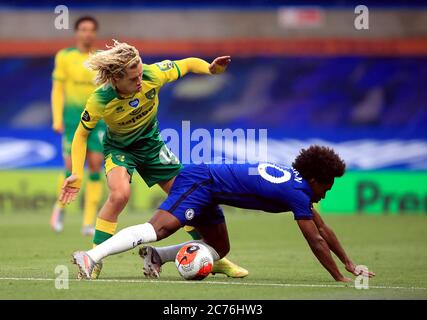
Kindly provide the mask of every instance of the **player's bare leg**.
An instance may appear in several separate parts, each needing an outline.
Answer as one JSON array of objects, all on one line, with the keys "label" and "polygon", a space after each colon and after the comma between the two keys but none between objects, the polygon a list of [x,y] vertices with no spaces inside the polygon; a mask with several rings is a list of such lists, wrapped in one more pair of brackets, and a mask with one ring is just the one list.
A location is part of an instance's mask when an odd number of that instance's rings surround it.
[{"label": "player's bare leg", "polygon": [[[219,261],[219,259],[224,257],[228,252],[230,247],[227,229],[225,223],[221,223],[219,224],[209,225],[205,227],[201,228],[206,237],[201,240],[195,240],[180,244],[163,247],[144,246],[139,251],[140,255],[144,260],[144,276],[151,278],[158,278],[160,274],[162,265],[167,262],[173,262],[179,250],[186,244],[197,242],[203,243],[208,248],[212,255],[214,261]],[[161,210],[157,211],[164,214],[154,216],[153,219],[159,219],[160,223],[165,223],[164,219],[176,220],[178,227],[179,223],[178,221],[171,213]]]},{"label": "player's bare leg", "polygon": [[158,210],[150,222],[125,228],[112,237],[92,249],[85,252],[83,251],[76,251],[73,255],[73,262],[78,266],[81,277],[87,279],[93,278],[93,273],[96,265],[104,258],[111,255],[127,251],[141,244],[143,244],[158,241],[169,236],[178,230],[181,226],[179,220],[171,214],[165,211]]},{"label": "player's bare leg", "polygon": [[[218,273],[227,275],[228,277],[237,278],[241,278],[245,277],[250,273],[244,268],[243,268],[224,257],[224,258],[214,262],[214,265],[212,270],[212,274]],[[184,229],[192,238],[192,239],[196,241],[202,239],[200,234],[194,227],[190,226],[185,226]],[[173,184],[175,177],[171,179],[171,180],[159,183],[159,186],[168,194]],[[155,256],[155,252],[151,254],[155,257],[152,259],[156,259]],[[146,249],[152,252],[154,252],[150,249]],[[140,255],[142,254],[140,251]]]},{"label": "player's bare leg", "polygon": [[[149,223],[153,225],[157,235],[157,241],[167,237],[177,231],[181,226],[179,220],[174,216],[168,212],[161,210],[157,210],[153,217],[150,219]],[[145,246],[139,249],[139,255],[144,261],[143,271],[145,276],[149,278],[159,278],[161,270],[161,265],[164,263],[161,258],[159,254],[155,248],[150,246]]]},{"label": "player's bare leg", "polygon": [[225,256],[229,251],[230,247],[227,228],[225,223],[221,223],[223,224],[204,226],[199,226],[196,228],[202,237],[203,241],[215,248],[220,255],[221,259],[215,262],[211,273],[214,275],[217,273],[225,274],[229,277],[237,278],[241,278],[246,277],[249,273],[247,270],[239,266],[228,260]]},{"label": "player's bare leg", "polygon": [[224,258],[228,254],[230,250],[230,246],[228,232],[225,222],[217,224],[212,224],[201,226],[195,227],[202,237],[202,241],[214,248],[218,254],[220,258]]},{"label": "player's bare leg", "polygon": [[[99,212],[96,222],[95,233],[93,241],[94,246],[98,245],[102,243],[113,236],[116,230],[118,216],[126,205],[130,197],[131,192],[130,181],[130,177],[125,167],[116,166],[107,173],[107,182],[109,190],[109,194],[107,200]],[[99,276],[102,269],[102,261],[99,261],[94,268],[92,274],[92,279],[97,279]]]},{"label": "player's bare leg", "polygon": [[117,222],[118,217],[121,212],[127,204],[131,194],[130,177],[125,167],[117,166],[110,170],[107,175],[107,181],[109,192],[108,198],[103,206],[99,212],[98,218],[99,217],[105,220],[113,222]]},{"label": "player's bare leg", "polygon": [[[241,278],[245,277],[250,273],[246,269],[232,262],[225,257],[215,262],[211,273],[214,274],[218,273],[227,275],[228,277],[237,278]],[[192,239],[198,240],[202,239],[200,233],[193,227],[185,226],[185,230],[194,238]]]},{"label": "player's bare leg", "polygon": [[[58,199],[55,203],[51,213],[50,224],[51,228],[56,232],[62,232],[64,228],[64,204],[62,204]],[[71,175],[71,156],[65,156],[64,159],[65,174],[61,175],[61,179],[59,179],[58,184],[58,189],[61,190],[65,177],[66,179],[68,175]]]}]

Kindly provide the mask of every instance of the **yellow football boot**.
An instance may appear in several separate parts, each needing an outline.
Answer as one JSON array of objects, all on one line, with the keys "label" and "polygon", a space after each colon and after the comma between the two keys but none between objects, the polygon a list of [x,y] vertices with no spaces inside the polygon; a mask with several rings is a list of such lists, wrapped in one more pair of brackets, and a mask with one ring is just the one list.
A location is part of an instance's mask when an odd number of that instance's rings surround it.
[{"label": "yellow football boot", "polygon": [[248,270],[245,269],[237,265],[225,258],[222,258],[214,263],[214,264],[213,268],[211,272],[214,276],[216,273],[228,275],[228,277],[235,278],[242,278],[246,277],[249,273]]}]

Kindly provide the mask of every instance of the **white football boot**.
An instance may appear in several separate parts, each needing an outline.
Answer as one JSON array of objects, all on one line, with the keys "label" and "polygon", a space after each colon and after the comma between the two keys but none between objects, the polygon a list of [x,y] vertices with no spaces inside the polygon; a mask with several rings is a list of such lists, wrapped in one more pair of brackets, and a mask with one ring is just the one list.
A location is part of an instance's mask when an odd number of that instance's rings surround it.
[{"label": "white football boot", "polygon": [[160,257],[155,248],[150,246],[145,246],[139,249],[139,253],[140,257],[144,260],[144,264],[143,269],[145,277],[150,278],[160,278],[161,266],[162,265]]},{"label": "white football boot", "polygon": [[82,251],[77,251],[73,253],[72,258],[72,262],[78,266],[79,271],[78,278],[81,279],[91,279],[91,275],[94,267],[96,263],[94,262],[86,252]]}]

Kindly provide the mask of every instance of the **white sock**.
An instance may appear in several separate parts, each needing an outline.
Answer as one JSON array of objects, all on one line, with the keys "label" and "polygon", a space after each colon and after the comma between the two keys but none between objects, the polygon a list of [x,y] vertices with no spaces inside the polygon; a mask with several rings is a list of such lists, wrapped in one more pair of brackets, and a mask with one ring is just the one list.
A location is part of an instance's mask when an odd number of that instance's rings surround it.
[{"label": "white sock", "polygon": [[204,242],[200,240],[192,240],[187,242],[176,245],[169,246],[165,247],[155,247],[155,248],[159,255],[162,263],[163,264],[167,262],[171,262],[175,261],[176,256],[179,250],[185,245],[191,243],[200,243],[204,245],[208,248],[212,255],[214,261],[216,261],[220,259],[219,255],[214,248],[210,246]]},{"label": "white sock", "polygon": [[95,262],[98,262],[104,258],[110,255],[117,254],[129,250],[141,244],[146,243],[153,242],[157,240],[157,236],[155,231],[153,227],[150,223],[145,223],[143,224],[137,225],[125,228],[120,231],[112,237],[102,243],[98,245],[94,248],[86,252]]}]

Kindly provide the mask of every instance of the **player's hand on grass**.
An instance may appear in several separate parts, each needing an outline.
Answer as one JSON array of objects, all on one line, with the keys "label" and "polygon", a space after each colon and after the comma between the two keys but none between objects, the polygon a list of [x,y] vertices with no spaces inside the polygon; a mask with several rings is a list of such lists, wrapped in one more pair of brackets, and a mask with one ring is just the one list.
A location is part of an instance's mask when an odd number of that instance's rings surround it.
[{"label": "player's hand on grass", "polygon": [[224,72],[231,61],[231,57],[229,56],[220,56],[222,57],[217,57],[209,66],[209,70],[211,74],[220,74]]},{"label": "player's hand on grass", "polygon": [[363,275],[363,276],[367,276],[370,278],[374,277],[375,275],[375,273],[371,271],[362,269],[363,268],[357,268],[357,266],[352,262],[348,262],[345,266],[346,270],[356,276]]},{"label": "player's hand on grass", "polygon": [[61,203],[65,204],[69,204],[70,202],[75,200],[80,189],[80,188],[75,187],[71,186],[78,181],[78,177],[74,174],[65,179],[61,192],[59,199]]},{"label": "player's hand on grass", "polygon": [[63,123],[59,124],[54,124],[52,127],[55,132],[59,134],[62,134],[64,131],[64,127]]}]

